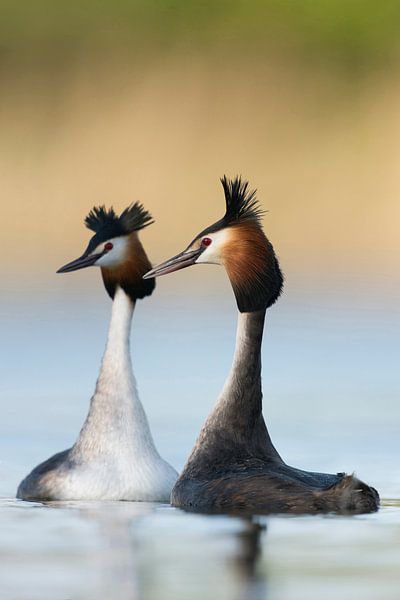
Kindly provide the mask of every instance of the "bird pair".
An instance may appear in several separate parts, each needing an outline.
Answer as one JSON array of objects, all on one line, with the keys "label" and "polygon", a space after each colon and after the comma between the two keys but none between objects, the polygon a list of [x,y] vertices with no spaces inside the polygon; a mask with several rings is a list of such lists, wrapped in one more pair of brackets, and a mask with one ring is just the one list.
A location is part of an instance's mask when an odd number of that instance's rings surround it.
[{"label": "bird pair", "polygon": [[[149,213],[137,202],[117,216],[113,209],[94,208],[85,219],[85,225],[95,233],[82,256],[61,268],[58,272],[68,272],[94,265],[100,267],[106,290],[113,300],[112,314],[105,353],[87,418],[73,447],[52,457],[35,468],[19,485],[17,497],[27,500],[64,500],[97,499],[169,502],[175,506],[198,512],[293,513],[339,512],[354,513],[372,512],[378,509],[379,497],[377,491],[350,475],[309,472],[287,466],[272,443],[262,413],[261,364],[261,348],[266,310],[277,300],[282,291],[283,277],[273,248],[263,231],[261,221],[262,214],[256,196],[240,178],[230,180],[225,177],[221,180],[225,196],[226,212],[221,219],[198,234],[184,251],[151,270],[151,266],[138,236],[139,231],[153,222]],[[180,477],[157,453],[143,407],[138,396],[130,359],[129,340],[131,321],[136,300],[151,294],[155,285],[154,278],[199,263],[212,263],[224,266],[231,282],[239,312],[235,353],[232,368],[215,407],[206,421]]]}]

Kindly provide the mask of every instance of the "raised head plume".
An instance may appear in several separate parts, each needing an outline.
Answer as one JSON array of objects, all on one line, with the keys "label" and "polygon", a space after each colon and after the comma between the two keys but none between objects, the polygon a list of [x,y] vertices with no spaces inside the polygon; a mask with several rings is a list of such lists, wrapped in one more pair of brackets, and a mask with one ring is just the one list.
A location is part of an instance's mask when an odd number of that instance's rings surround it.
[{"label": "raised head plume", "polygon": [[224,175],[220,180],[222,184],[224,191],[226,203],[226,212],[222,220],[226,223],[226,226],[238,224],[250,220],[255,221],[259,224],[264,212],[260,207],[256,195],[256,190],[248,190],[248,181],[243,181],[238,175],[235,179],[231,180]]},{"label": "raised head plume", "polygon": [[104,205],[93,207],[84,220],[86,227],[95,233],[86,249],[86,253],[90,253],[100,244],[112,238],[127,235],[151,225],[154,221],[150,213],[145,209],[141,203],[136,202],[127,208],[118,216],[112,207],[107,210]]},{"label": "raised head plume", "polygon": [[220,180],[224,190],[226,205],[226,211],[224,216],[215,223],[203,230],[198,237],[229,227],[249,222],[261,225],[261,218],[265,211],[259,207],[259,203],[256,197],[256,190],[249,190],[249,185],[247,181],[243,181],[239,175],[234,179],[229,179],[224,175]]},{"label": "raised head plume", "polygon": [[118,217],[112,206],[110,209],[106,209],[104,205],[93,207],[84,220],[86,227],[96,233],[106,229],[116,232],[111,237],[116,237],[119,235],[125,235],[135,231],[141,230],[154,222],[149,212],[145,209],[141,203],[137,202],[127,207]]}]

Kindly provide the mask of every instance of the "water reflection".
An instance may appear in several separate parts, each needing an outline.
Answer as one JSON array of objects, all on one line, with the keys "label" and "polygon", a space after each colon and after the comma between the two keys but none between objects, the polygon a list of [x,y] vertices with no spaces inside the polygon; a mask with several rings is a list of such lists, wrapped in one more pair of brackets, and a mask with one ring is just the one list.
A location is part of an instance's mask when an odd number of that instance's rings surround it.
[{"label": "water reflection", "polygon": [[[362,585],[362,593],[368,597],[368,587],[376,578],[370,568],[371,561],[386,575],[385,585],[390,598],[396,571],[394,566],[400,553],[392,547],[398,523],[399,511],[398,501],[384,501],[381,513],[354,518],[322,517],[284,518],[274,517],[248,518],[232,516],[194,515],[165,505],[123,502],[88,502],[50,503],[39,510],[46,523],[53,521],[52,535],[61,527],[75,528],[75,536],[60,539],[55,546],[62,545],[62,554],[52,556],[54,541],[50,535],[43,534],[48,546],[40,552],[45,564],[55,560],[56,569],[67,575],[60,585],[51,573],[38,587],[38,598],[55,600],[68,598],[93,597],[100,600],[117,597],[122,600],[203,600],[207,596],[221,600],[263,600],[284,590],[293,592],[310,584],[319,572],[336,585],[343,585],[350,576],[352,586],[358,589],[360,571],[370,582]],[[393,548],[379,567],[374,561],[378,522],[380,542]],[[316,584],[312,598],[317,598],[321,591]],[[30,582],[28,577],[24,589],[28,589]],[[83,553],[84,541],[89,544]]]},{"label": "water reflection", "polygon": [[140,574],[138,570],[138,554],[140,550],[135,546],[132,535],[132,530],[142,518],[152,513],[160,505],[149,503],[115,502],[51,502],[46,504],[49,508],[73,510],[78,514],[81,519],[96,525],[97,533],[99,540],[94,556],[95,567],[100,577],[98,583],[102,599],[117,598],[123,600],[136,600],[141,597],[139,588]]},{"label": "water reflection", "polygon": [[122,502],[52,502],[45,505],[47,509],[58,509],[78,516],[80,520],[95,526],[96,545],[86,563],[76,565],[76,569],[95,573],[99,578],[95,585],[97,598],[118,598],[124,600],[163,598],[185,599],[189,597],[203,599],[205,594],[212,593],[213,597],[241,600],[265,600],[267,593],[267,583],[265,575],[259,567],[262,550],[262,539],[266,533],[266,526],[252,518],[224,517],[213,517],[190,515],[169,507],[155,504]]},{"label": "water reflection", "polygon": [[[332,600],[340,596],[372,600],[378,596],[393,600],[398,599],[400,552],[399,547],[400,523],[399,500],[383,501],[381,512],[357,517],[263,517],[254,519],[224,516],[193,515],[165,505],[121,502],[28,503],[9,499],[0,501],[0,596],[17,600],[62,600],[68,599],[171,600],[262,600],[279,597],[284,600],[296,597],[318,600],[322,597]],[[351,595],[344,594],[350,588]]]},{"label": "water reflection", "polygon": [[267,581],[265,575],[262,574],[258,566],[262,551],[261,538],[263,534],[265,535],[267,527],[251,519],[247,519],[245,530],[237,535],[238,541],[238,548],[237,555],[233,558],[231,567],[233,576],[237,578],[239,583],[238,590],[235,600],[264,600],[267,596]]}]

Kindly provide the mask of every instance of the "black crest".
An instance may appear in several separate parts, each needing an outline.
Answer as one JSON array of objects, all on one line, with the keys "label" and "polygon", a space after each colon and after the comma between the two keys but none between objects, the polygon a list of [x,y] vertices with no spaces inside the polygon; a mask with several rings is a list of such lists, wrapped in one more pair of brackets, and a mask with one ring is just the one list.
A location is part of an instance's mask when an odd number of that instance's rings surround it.
[{"label": "black crest", "polygon": [[226,212],[222,220],[228,225],[232,225],[246,221],[251,220],[259,222],[264,212],[260,207],[256,195],[256,190],[248,190],[248,181],[242,181],[241,177],[237,177],[233,180],[228,180],[225,175],[221,180],[224,191],[226,203]]},{"label": "black crest", "polygon": [[226,203],[226,211],[224,216],[218,221],[201,232],[198,237],[214,232],[227,227],[237,225],[249,221],[254,221],[259,224],[264,212],[260,207],[256,195],[256,190],[249,190],[249,183],[238,176],[234,179],[229,179],[224,175],[220,180],[222,184],[224,191]]},{"label": "black crest", "polygon": [[130,234],[134,231],[138,231],[153,223],[154,221],[150,213],[145,209],[141,203],[137,202],[127,207],[118,217],[113,208],[106,209],[104,205],[95,207],[89,212],[84,221],[86,227],[95,233],[89,244],[86,252],[89,253],[100,244],[111,238]]},{"label": "black crest", "polygon": [[85,226],[96,233],[100,233],[104,229],[114,229],[116,233],[114,237],[118,235],[128,234],[134,231],[142,229],[154,222],[149,212],[145,209],[141,203],[136,202],[124,210],[118,217],[113,208],[107,209],[103,206],[94,207],[85,218]]}]

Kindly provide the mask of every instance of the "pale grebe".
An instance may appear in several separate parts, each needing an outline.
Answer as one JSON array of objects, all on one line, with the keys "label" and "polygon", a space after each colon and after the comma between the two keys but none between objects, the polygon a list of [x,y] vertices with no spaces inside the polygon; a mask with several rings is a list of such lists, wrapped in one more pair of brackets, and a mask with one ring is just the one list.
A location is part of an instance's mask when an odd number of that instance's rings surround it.
[{"label": "pale grebe", "polygon": [[177,478],[177,472],[160,457],[154,444],[145,412],[139,398],[131,365],[129,341],[132,317],[136,301],[152,294],[155,286],[154,279],[143,281],[142,276],[151,266],[138,236],[138,231],[152,223],[152,216],[138,203],[134,203],[118,217],[112,208],[94,207],[85,220],[86,226],[95,233],[81,257],[59,269],[60,273],[72,271],[93,265],[100,267],[106,290],[113,300],[111,319],[106,347],[94,394],[91,399],[89,412],[78,438],[73,447],[55,455],[39,465],[21,482],[16,497],[27,500],[120,500],[169,502],[171,490]]}]

